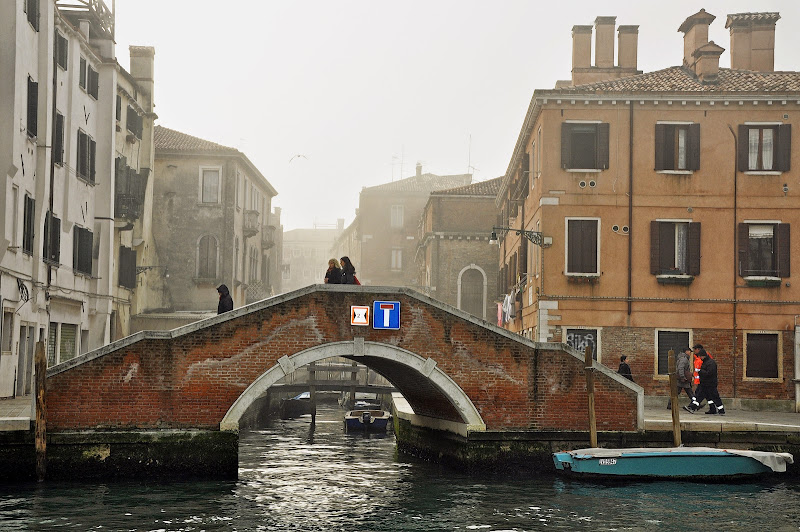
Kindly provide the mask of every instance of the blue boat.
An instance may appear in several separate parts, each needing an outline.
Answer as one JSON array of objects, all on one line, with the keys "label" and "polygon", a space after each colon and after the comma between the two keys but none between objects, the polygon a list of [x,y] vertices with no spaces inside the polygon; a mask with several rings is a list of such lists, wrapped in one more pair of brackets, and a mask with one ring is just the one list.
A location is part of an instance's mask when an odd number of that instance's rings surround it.
[{"label": "blue boat", "polygon": [[580,476],[597,477],[620,477],[674,479],[703,478],[730,479],[786,471],[786,465],[793,463],[793,456],[788,453],[782,453],[729,449],[721,449],[702,447],[674,447],[670,448],[645,448],[613,449],[591,448],[553,453],[554,464],[558,471]]},{"label": "blue boat", "polygon": [[386,410],[364,409],[357,409],[346,412],[344,419],[345,431],[386,431],[391,416]]}]

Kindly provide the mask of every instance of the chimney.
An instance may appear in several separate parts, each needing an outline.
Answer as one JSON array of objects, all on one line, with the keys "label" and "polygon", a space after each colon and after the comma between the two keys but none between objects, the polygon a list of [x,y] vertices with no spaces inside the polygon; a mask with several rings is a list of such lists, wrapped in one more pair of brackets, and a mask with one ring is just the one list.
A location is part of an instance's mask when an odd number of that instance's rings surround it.
[{"label": "chimney", "polygon": [[694,62],[695,66],[694,69],[697,76],[700,81],[705,84],[715,83],[718,81],[719,65],[719,61],[720,55],[724,52],[724,48],[716,45],[712,40],[693,52]]},{"label": "chimney", "polygon": [[591,41],[593,26],[587,25],[577,25],[572,28],[573,42],[572,67],[573,71],[578,68],[591,68]]},{"label": "chimney", "polygon": [[694,52],[708,43],[708,31],[711,23],[716,17],[701,9],[699,12],[687,18],[677,30],[684,33],[684,57],[683,64],[696,72]]},{"label": "chimney", "polygon": [[776,22],[781,18],[778,12],[766,12],[764,13],[741,13],[728,15],[725,27],[730,28],[731,42],[731,68],[767,72],[774,71],[774,51]]},{"label": "chimney", "polygon": [[416,165],[416,177],[420,177],[422,174],[422,164],[418,162]]},{"label": "chimney", "polygon": [[621,25],[618,29],[618,67],[623,68],[637,70],[638,57],[638,25]]},{"label": "chimney", "polygon": [[147,46],[129,46],[130,56],[130,73],[145,93],[149,96],[151,101],[153,100],[154,72],[154,48]]},{"label": "chimney", "polygon": [[614,34],[616,22],[616,16],[598,16],[595,21],[596,33],[595,37],[596,41],[595,52],[595,66],[602,68],[614,68]]},{"label": "chimney", "polygon": [[338,218],[337,221],[337,231],[341,232],[344,228],[344,224],[345,220],[342,218]]},{"label": "chimney", "polygon": [[89,20],[85,19],[79,19],[79,29],[80,31],[86,39],[88,41],[90,37],[90,28],[91,24]]}]

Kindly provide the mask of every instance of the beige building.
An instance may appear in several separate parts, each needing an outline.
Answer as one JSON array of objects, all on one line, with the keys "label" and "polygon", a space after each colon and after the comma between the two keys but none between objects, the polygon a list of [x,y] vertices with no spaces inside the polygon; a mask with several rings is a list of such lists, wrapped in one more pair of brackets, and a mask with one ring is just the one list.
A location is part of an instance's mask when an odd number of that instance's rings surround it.
[{"label": "beige building", "polygon": [[573,30],[573,80],[559,83],[555,89],[535,90],[498,197],[502,207],[502,226],[523,229],[541,242],[524,253],[521,237],[508,230],[501,241],[502,294],[509,295],[516,305],[506,328],[542,341],[563,341],[579,349],[591,347],[597,359],[615,369],[621,354],[627,354],[636,381],[650,394],[667,394],[667,351],[699,343],[705,345],[718,362],[721,394],[726,401],[776,400],[773,405],[794,409],[800,394],[797,389],[800,286],[792,280],[791,261],[798,258],[798,246],[790,240],[790,227],[800,224],[800,188],[790,172],[800,165],[800,147],[790,132],[800,118],[800,72],[774,72],[774,44],[778,13],[745,13],[728,15],[724,23],[731,33],[731,69],[718,67],[724,48],[708,40],[708,29],[715,17],[702,10],[676,25],[684,35],[684,50],[675,50],[676,66],[637,75],[637,26],[618,27],[619,61],[614,65],[614,17],[598,17],[595,26],[595,64],[590,64],[592,27],[576,26]]},{"label": "beige building", "polygon": [[[303,228],[286,231],[283,236],[283,254],[282,285],[283,291],[287,292],[313,284],[323,284],[327,266],[328,260],[335,257],[331,254],[331,249],[339,235],[344,231],[344,219],[339,219],[336,225],[331,227],[319,226],[310,229]],[[336,255],[337,259],[342,255]]]},{"label": "beige building", "polygon": [[[155,161],[153,201],[153,229],[158,252],[158,270],[165,278],[167,308],[171,311],[216,311],[218,300],[216,287],[223,283],[228,286],[236,307],[260,300],[280,292],[280,276],[276,269],[280,263],[280,235],[275,234],[281,230],[279,210],[272,211],[272,199],[278,192],[241,151],[157,125],[155,129]],[[147,316],[139,316],[141,323]]]}]

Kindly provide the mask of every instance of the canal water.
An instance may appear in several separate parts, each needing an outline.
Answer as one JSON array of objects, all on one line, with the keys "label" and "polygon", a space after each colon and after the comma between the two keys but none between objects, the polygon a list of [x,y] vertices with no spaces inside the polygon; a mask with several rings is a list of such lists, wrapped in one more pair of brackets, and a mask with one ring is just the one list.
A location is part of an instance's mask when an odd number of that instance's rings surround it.
[{"label": "canal water", "polygon": [[239,531],[442,531],[615,530],[800,530],[800,483],[777,480],[755,483],[721,484],[661,482],[640,482],[608,485],[565,480],[558,477],[518,478],[484,476],[477,478],[397,455],[392,432],[381,436],[343,433],[342,410],[332,406],[320,409],[312,431],[310,416],[279,422],[241,435],[239,481],[57,483],[0,485],[0,531],[33,530],[196,531],[208,530]]}]

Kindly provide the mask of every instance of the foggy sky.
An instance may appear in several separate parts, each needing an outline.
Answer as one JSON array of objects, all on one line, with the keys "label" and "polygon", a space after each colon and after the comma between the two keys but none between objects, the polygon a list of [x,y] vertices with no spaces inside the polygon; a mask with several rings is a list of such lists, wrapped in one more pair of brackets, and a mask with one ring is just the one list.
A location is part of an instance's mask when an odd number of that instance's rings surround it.
[{"label": "foggy sky", "polygon": [[710,39],[726,49],[719,65],[729,67],[730,34],[724,27],[727,13],[777,11],[782,15],[776,26],[775,70],[800,70],[800,35],[800,3],[793,1],[755,0],[647,2],[412,0],[390,2],[319,0],[240,0],[234,3],[205,0],[116,0],[117,57],[122,67],[129,68],[128,45],[154,46],[157,124],[242,150],[280,193],[272,205],[281,207],[285,230],[334,223],[338,217],[352,222],[362,186],[372,186],[413,175],[416,162],[423,163],[423,170],[442,175],[472,172],[476,182],[504,175],[534,88],[552,89],[558,79],[570,79],[572,25],[592,25],[596,16],[617,16],[617,25],[639,25],[638,69],[647,72],[681,64],[683,51],[680,23],[702,7],[717,17],[710,29]]}]

